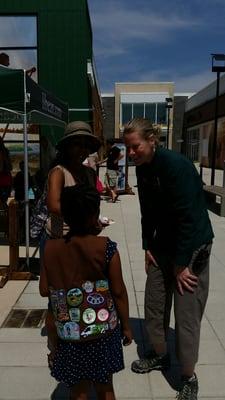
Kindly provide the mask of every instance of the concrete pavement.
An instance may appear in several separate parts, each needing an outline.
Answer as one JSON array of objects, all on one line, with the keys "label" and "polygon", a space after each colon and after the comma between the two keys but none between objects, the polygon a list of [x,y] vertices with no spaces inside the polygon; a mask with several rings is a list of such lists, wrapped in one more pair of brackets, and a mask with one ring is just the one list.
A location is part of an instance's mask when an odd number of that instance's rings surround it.
[{"label": "concrete pavement", "polygon": [[[132,345],[124,349],[126,369],[115,375],[114,380],[117,400],[142,400],[151,399],[164,400],[174,399],[176,395],[173,378],[170,371],[165,376],[159,372],[154,371],[149,374],[139,375],[132,373],[130,369],[130,362],[143,353],[143,335],[142,326],[144,311],[144,288],[145,284],[144,255],[141,249],[140,215],[139,213],[138,196],[126,195],[120,197],[120,201],[114,204],[102,201],[101,208],[102,215],[107,216],[115,220],[115,224],[106,228],[103,234],[118,242],[122,262],[124,279],[127,287],[130,304],[130,315],[135,339]],[[56,382],[49,374],[46,357],[47,352],[45,331],[40,328],[0,328],[0,400],[56,400],[68,398],[68,392],[64,386]],[[203,320],[199,361],[197,368],[200,386],[199,399],[203,400],[210,399],[218,400],[225,399],[225,265],[225,218],[210,214],[215,233],[215,239],[212,251],[211,264],[211,280],[209,297]],[[10,281],[0,291],[0,323],[2,324],[11,309],[36,309],[46,308],[47,300],[40,297],[38,291],[38,282]],[[132,187],[135,183],[134,168],[130,168],[129,182]],[[175,358],[173,358],[172,372],[178,372],[179,368]],[[170,346],[173,350],[173,319],[172,317]],[[1,257],[6,256],[6,249],[0,247]]]}]

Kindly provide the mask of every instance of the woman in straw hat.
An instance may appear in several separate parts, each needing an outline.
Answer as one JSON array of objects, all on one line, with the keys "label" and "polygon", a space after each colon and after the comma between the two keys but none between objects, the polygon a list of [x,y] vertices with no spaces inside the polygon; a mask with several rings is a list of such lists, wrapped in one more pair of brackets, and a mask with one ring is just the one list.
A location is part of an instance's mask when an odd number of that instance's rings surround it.
[{"label": "woman in straw hat", "polygon": [[76,185],[78,183],[84,183],[96,187],[96,172],[91,168],[83,165],[83,161],[87,158],[89,154],[98,150],[101,144],[98,138],[93,135],[91,127],[88,123],[81,121],[72,121],[66,127],[64,137],[58,142],[57,147],[58,152],[57,157],[57,165],[51,169],[48,178],[47,204],[49,212],[52,215],[47,224],[47,234],[51,237],[60,237],[67,231],[67,227],[63,223],[61,215],[60,200],[62,191],[64,187]]}]

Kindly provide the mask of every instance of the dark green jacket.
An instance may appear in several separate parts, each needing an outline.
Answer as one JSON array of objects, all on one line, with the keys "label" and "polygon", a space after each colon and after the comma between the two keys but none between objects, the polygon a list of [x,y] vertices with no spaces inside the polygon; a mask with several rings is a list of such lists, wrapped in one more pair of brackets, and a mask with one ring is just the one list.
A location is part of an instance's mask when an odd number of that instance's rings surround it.
[{"label": "dark green jacket", "polygon": [[163,254],[171,255],[175,265],[186,266],[190,262],[193,252],[203,244],[211,242],[214,235],[212,229],[206,206],[203,188],[201,179],[197,171],[192,162],[182,155],[173,151],[157,147],[152,163],[140,165],[136,168],[137,180],[142,219],[142,228],[143,248],[151,250],[157,254]]}]

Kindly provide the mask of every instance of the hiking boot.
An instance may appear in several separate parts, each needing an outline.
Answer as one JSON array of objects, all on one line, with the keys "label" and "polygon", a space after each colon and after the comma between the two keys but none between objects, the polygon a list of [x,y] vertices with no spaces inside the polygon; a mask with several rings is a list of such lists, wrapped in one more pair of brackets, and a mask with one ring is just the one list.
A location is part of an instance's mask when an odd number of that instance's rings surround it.
[{"label": "hiking boot", "polygon": [[184,378],[182,379],[183,383],[182,389],[178,392],[177,396],[177,400],[197,400],[198,388],[198,380],[196,374],[194,374],[193,377],[189,378]]},{"label": "hiking boot", "polygon": [[170,366],[170,358],[169,354],[168,354],[161,356],[157,355],[154,351],[148,357],[141,359],[133,361],[131,368],[132,371],[138,373],[147,373],[153,370],[165,370],[169,368]]}]

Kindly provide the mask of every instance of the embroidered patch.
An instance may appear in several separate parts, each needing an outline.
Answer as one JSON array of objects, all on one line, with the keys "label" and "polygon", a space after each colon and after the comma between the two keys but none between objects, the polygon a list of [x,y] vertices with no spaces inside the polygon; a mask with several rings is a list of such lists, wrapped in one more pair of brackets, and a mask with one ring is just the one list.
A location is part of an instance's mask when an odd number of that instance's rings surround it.
[{"label": "embroidered patch", "polygon": [[64,339],[64,325],[57,321],[55,323],[57,329],[57,333],[60,338],[63,339]]},{"label": "embroidered patch", "polygon": [[57,291],[58,301],[59,304],[65,304],[66,306],[66,293],[64,289],[61,289]]},{"label": "embroidered patch", "polygon": [[110,310],[108,311],[113,311],[114,309],[114,304],[113,300],[111,296],[107,296],[106,300],[107,308]]},{"label": "embroidered patch", "polygon": [[67,321],[70,319],[69,314],[68,315],[67,311],[61,311],[59,308],[57,315],[57,317],[58,321],[62,322]]},{"label": "embroidered patch", "polygon": [[94,325],[90,325],[84,329],[81,333],[81,337],[85,338],[91,335],[96,335],[105,333],[108,329],[108,324],[92,324]]},{"label": "embroidered patch", "polygon": [[96,317],[96,313],[94,309],[90,308],[88,308],[83,312],[83,316],[82,317],[83,321],[87,324],[91,324],[95,321]]},{"label": "embroidered patch", "polygon": [[58,302],[58,298],[57,291],[53,290],[50,289],[50,295],[51,305],[53,313],[55,316],[56,318],[57,316]]},{"label": "embroidered patch", "polygon": [[109,316],[109,312],[105,309],[104,308],[100,309],[97,313],[97,316],[98,320],[102,322],[107,321],[107,320]]},{"label": "embroidered patch", "polygon": [[80,329],[78,324],[74,322],[67,322],[64,326],[64,339],[71,340],[79,340],[80,338]]},{"label": "embroidered patch", "polygon": [[87,296],[87,302],[93,306],[97,306],[103,304],[105,300],[103,296],[99,293],[92,293]]},{"label": "embroidered patch", "polygon": [[101,291],[105,291],[109,289],[108,281],[106,280],[99,280],[97,281],[96,282],[96,290],[97,292]]},{"label": "embroidered patch", "polygon": [[116,327],[117,323],[117,316],[116,311],[113,311],[110,315],[109,319],[108,323],[109,322],[110,329],[114,329]]},{"label": "embroidered patch", "polygon": [[75,322],[79,322],[80,320],[80,309],[78,308],[70,308],[69,313],[71,321]]},{"label": "embroidered patch", "polygon": [[82,303],[83,299],[83,294],[81,290],[82,289],[76,288],[72,288],[74,289],[70,289],[67,293],[67,301],[70,306],[78,306]]},{"label": "embroidered patch", "polygon": [[82,288],[86,291],[84,292],[89,293],[93,292],[94,288],[94,286],[93,282],[87,281],[82,285]]}]

